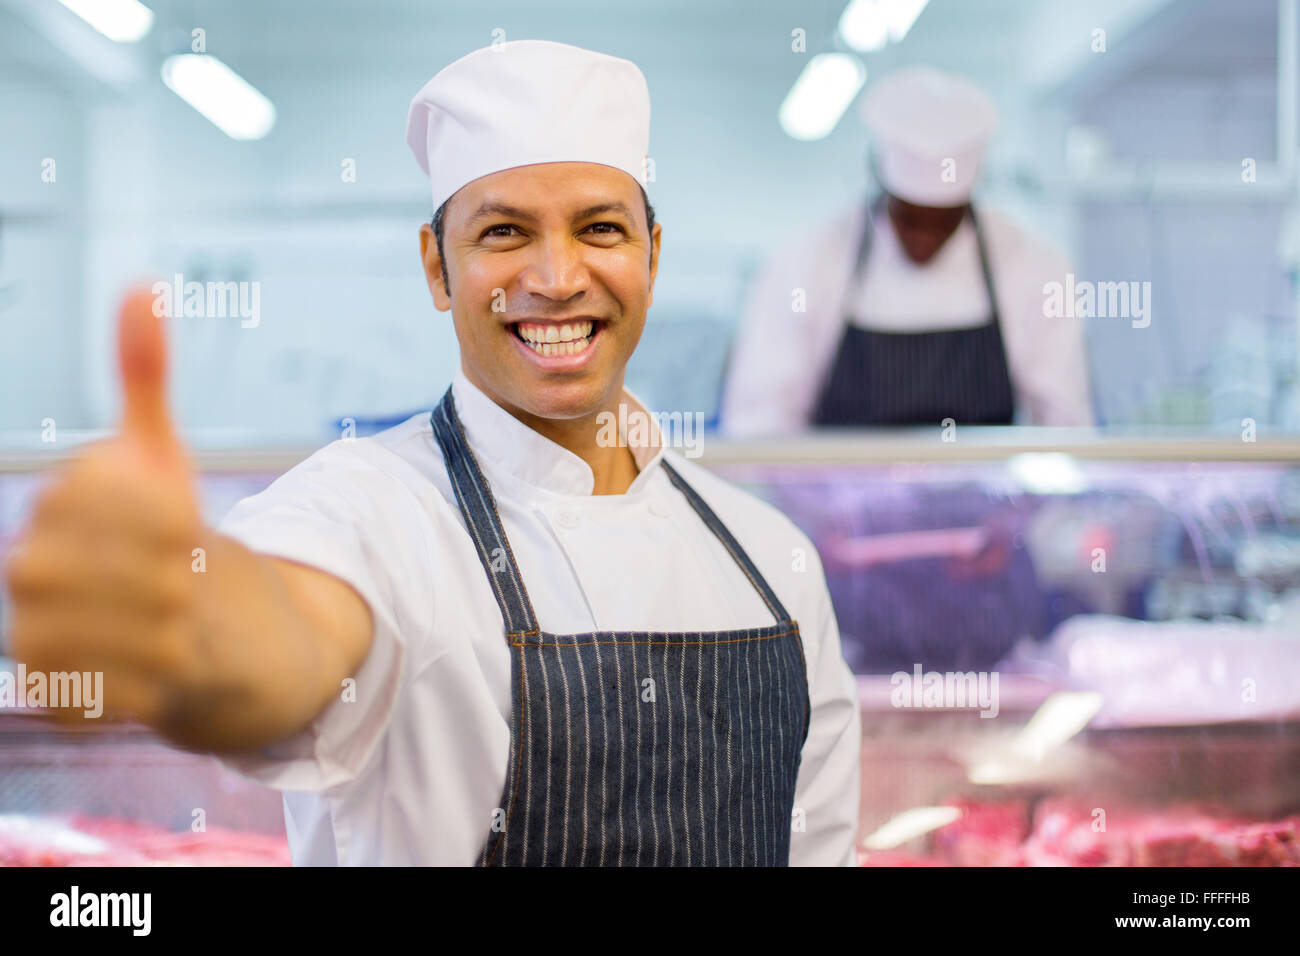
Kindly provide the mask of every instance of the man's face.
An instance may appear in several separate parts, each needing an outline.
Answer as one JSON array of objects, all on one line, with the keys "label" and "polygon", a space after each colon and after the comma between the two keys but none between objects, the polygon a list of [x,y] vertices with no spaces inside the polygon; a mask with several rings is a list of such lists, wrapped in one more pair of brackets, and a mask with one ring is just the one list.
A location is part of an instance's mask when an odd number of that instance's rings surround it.
[{"label": "man's face", "polygon": [[967,206],[949,207],[931,207],[912,204],[891,195],[888,201],[888,212],[896,234],[907,256],[914,262],[922,265],[930,261],[961,223]]},{"label": "man's face", "polygon": [[661,226],[648,233],[642,190],[628,173],[596,163],[562,162],[515,167],[477,179],[458,190],[445,206],[443,246],[451,292],[444,286],[437,246],[429,224],[421,228],[421,251],[430,290],[439,311],[451,310],[466,378],[521,419],[579,419],[617,405],[626,365],[641,336],[656,274]]}]

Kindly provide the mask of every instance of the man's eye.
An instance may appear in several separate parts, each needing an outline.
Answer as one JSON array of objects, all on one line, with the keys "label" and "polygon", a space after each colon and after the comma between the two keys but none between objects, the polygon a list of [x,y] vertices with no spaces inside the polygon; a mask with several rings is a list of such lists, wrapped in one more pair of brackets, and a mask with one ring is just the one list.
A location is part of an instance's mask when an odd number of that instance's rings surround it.
[{"label": "man's eye", "polygon": [[483,234],[484,238],[491,236],[504,237],[508,236],[510,230],[514,230],[514,226],[506,224],[502,224],[487,228]]},{"label": "man's eye", "polygon": [[[620,225],[610,222],[601,222],[588,227],[590,229],[602,229],[601,234],[609,235],[615,233],[624,233],[625,231]],[[613,230],[613,232],[604,232],[603,229]]]}]

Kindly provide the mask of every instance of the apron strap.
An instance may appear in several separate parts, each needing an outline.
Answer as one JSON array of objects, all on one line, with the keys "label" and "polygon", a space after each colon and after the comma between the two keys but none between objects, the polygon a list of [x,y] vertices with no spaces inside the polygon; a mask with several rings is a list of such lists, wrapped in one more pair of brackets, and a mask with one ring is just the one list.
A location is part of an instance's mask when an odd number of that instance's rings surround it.
[{"label": "apron strap", "polygon": [[[470,449],[455,407],[450,386],[431,416],[434,434],[442,450],[455,496],[503,615],[508,637],[539,633],[539,628],[534,610],[503,527],[491,490]],[[780,600],[743,548],[705,501],[665,460],[660,462],[670,479],[736,562],[780,625],[791,624],[792,620]]]},{"label": "apron strap", "polygon": [[992,315],[991,323],[1000,327],[1000,312],[996,295],[995,287],[983,232],[973,206],[967,208],[967,213],[971,220],[974,228],[986,290],[990,303]]},{"label": "apron strap", "polygon": [[703,499],[664,459],[661,464],[672,482],[686,498],[709,529],[713,532],[745,574],[761,597],[778,624],[787,624],[791,622],[790,616],[773,590],[740,544],[717,515]]},{"label": "apron strap", "polygon": [[[857,283],[870,251],[873,239],[873,218],[882,210],[886,196],[882,194],[864,204],[865,208],[862,227],[860,231],[850,272],[841,292],[839,315],[845,317],[847,326],[847,304],[849,295]],[[972,204],[968,204],[966,212],[974,228],[982,273],[991,308],[991,324],[1000,326],[1000,313],[985,240],[979,219]]]},{"label": "apron strap", "polygon": [[433,430],[441,448],[456,499],[494,592],[505,622],[507,635],[511,637],[537,633],[539,629],[533,609],[501,522],[494,498],[488,484],[470,450],[456,410],[450,386],[438,407],[430,414]]},{"label": "apron strap", "polygon": [[872,199],[863,203],[863,218],[848,275],[841,288],[838,312],[844,328],[848,327],[848,303],[850,294],[856,286],[863,267],[868,257],[873,240],[873,219],[883,206],[885,195],[881,194]]}]

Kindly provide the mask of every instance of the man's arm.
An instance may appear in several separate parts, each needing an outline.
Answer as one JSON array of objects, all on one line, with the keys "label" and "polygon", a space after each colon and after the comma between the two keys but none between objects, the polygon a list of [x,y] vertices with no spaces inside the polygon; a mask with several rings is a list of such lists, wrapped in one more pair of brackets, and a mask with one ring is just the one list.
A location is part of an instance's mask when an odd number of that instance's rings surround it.
[{"label": "man's arm", "polygon": [[259,554],[230,538],[212,533],[208,553],[208,571],[194,628],[197,664],[191,676],[173,688],[155,727],[184,746],[221,751],[238,751],[259,748],[299,732],[340,695],[343,679],[356,673],[371,646],[373,624],[369,608],[352,587],[325,571]]},{"label": "man's arm", "polygon": [[800,410],[790,402],[790,384],[806,373],[805,364],[799,361],[797,336],[790,304],[791,296],[779,261],[774,258],[765,263],[750,289],[733,340],[727,363],[719,421],[722,430],[734,438],[798,431],[804,423]]},{"label": "man's arm", "polygon": [[[7,563],[6,576],[13,599],[11,654],[35,671],[101,671],[105,711],[139,719],[187,747],[241,751],[269,744],[303,729],[323,710],[368,653],[374,626],[368,606],[350,586],[325,572],[258,554],[202,525],[189,459],[172,429],[165,401],[165,349],[160,318],[152,314],[153,297],[143,290],[127,298],[121,320],[119,345],[126,408],[120,434],[77,455],[39,497],[30,524]],[[81,719],[82,709],[62,711],[63,719]]]},{"label": "man's arm", "polygon": [[1046,283],[1063,283],[1074,270],[1068,259],[1053,247],[1027,237],[1021,239],[1020,259],[1006,284],[1005,312],[1003,320],[1009,364],[1019,403],[1027,410],[1034,426],[1089,426],[1094,424],[1090,391],[1088,355],[1082,319],[1071,315],[1045,315]]}]

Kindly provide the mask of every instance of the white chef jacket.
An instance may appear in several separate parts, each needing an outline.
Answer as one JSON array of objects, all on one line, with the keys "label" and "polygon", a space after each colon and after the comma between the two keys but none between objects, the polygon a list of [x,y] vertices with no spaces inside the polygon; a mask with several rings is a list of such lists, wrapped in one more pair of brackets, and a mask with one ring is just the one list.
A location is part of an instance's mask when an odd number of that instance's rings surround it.
[{"label": "white chef jacket", "polygon": [[[335,700],[300,734],[266,750],[224,758],[236,771],[283,791],[288,837],[294,864],[471,865],[478,857],[502,794],[509,756],[510,660],[502,615],[455,500],[427,412],[372,437],[335,441],[232,510],[219,529],[255,550],[323,569],[352,585],[374,613],[374,644],[355,677],[355,701]],[[774,618],[748,579],[660,466],[665,456],[728,526],[801,627],[812,715],[794,796],[805,828],[792,833],[790,859],[793,865],[853,865],[859,800],[860,719],[854,677],[841,656],[839,633],[820,562],[810,541],[784,514],[667,448],[654,427],[648,445],[630,447],[641,471],[624,494],[593,496],[593,472],[581,458],[519,422],[457,372],[452,391],[469,443],[490,485],[542,629],[555,634],[605,630],[716,630],[771,625]],[[627,391],[628,409],[646,409]]]},{"label": "white chef jacket", "polygon": [[[828,223],[821,223],[768,261],[750,289],[728,372],[719,426],[735,436],[797,432],[808,426],[832,365],[846,323],[840,300],[854,325],[879,331],[915,333],[986,325],[991,313],[973,224],[967,218],[927,264],[919,265],[907,258],[883,207],[873,220],[872,247],[857,283],[845,295],[866,207],[860,202]],[[1000,324],[1017,406],[1036,425],[1088,425],[1093,423],[1081,320],[1044,316],[1044,284],[1064,281],[1070,262],[1056,248],[1030,236],[997,211],[977,206],[1000,311]],[[795,311],[795,289],[806,293],[805,311]]]}]

